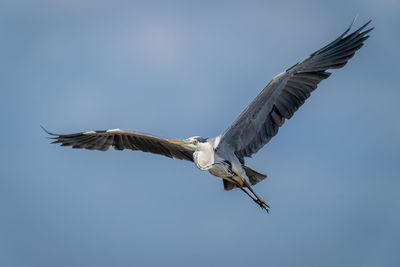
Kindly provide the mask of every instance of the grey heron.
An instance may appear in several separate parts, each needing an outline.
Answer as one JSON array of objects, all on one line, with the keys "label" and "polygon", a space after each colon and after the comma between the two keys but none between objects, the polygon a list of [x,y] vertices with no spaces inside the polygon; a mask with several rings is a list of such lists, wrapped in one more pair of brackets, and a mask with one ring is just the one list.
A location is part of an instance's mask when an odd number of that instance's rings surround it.
[{"label": "grey heron", "polygon": [[264,200],[255,193],[251,186],[258,183],[268,176],[245,166],[245,158],[250,157],[263,147],[275,135],[286,119],[290,119],[295,112],[306,100],[321,81],[329,77],[331,73],[326,70],[341,68],[354,56],[355,52],[363,46],[364,41],[369,37],[368,33],[374,28],[364,30],[371,21],[369,21],[358,29],[348,35],[353,23],[335,40],[307,57],[274,78],[266,86],[225,132],[215,138],[204,138],[197,136],[186,139],[167,138],[140,132],[115,129],[100,131],[89,131],[71,134],[55,134],[41,128],[55,140],[51,143],[59,143],[63,146],[105,151],[111,146],[118,150],[129,149],[160,154],[168,157],[191,161],[201,170],[206,170],[215,176],[222,178],[224,189],[229,190],[238,188],[247,194],[251,199],[268,212],[269,207]]}]

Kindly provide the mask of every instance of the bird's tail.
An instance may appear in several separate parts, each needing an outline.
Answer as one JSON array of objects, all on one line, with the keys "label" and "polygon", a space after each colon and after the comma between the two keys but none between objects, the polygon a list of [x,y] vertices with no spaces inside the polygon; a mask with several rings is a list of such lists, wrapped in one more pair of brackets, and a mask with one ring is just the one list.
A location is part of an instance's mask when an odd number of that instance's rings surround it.
[{"label": "bird's tail", "polygon": [[[268,175],[258,173],[258,172],[246,166],[243,166],[244,169],[248,178],[249,178],[251,186],[252,185],[254,185],[263,180],[268,177],[266,176]],[[223,178],[224,189],[228,191],[233,189],[238,187],[235,184],[224,179]]]}]

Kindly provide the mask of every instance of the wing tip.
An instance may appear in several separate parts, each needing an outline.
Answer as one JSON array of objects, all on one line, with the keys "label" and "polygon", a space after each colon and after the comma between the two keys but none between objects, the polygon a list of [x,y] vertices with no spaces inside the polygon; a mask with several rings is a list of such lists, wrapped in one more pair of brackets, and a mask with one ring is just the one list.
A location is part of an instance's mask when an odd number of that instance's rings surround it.
[{"label": "wing tip", "polygon": [[[345,35],[353,26],[355,22],[358,18],[358,13],[353,19],[350,25],[347,29],[343,35]],[[372,22],[372,19],[370,19],[357,30],[354,32],[357,32],[361,30],[367,26]]]},{"label": "wing tip", "polygon": [[339,42],[345,38],[354,34],[360,35],[364,35],[368,33],[374,29],[374,27],[373,27],[362,32],[360,32],[372,22],[372,19],[369,20],[359,28],[353,32],[349,34],[347,33],[350,31],[354,24],[358,16],[357,14],[352,21],[349,27],[336,39],[330,43],[318,50],[311,54],[310,56],[312,56],[323,53],[331,48]]},{"label": "wing tip", "polygon": [[[57,137],[61,135],[59,134],[53,133],[47,130],[44,126],[40,125],[39,125],[42,130],[47,134],[53,136],[57,136]],[[48,137],[51,138],[55,138],[53,137]]]}]

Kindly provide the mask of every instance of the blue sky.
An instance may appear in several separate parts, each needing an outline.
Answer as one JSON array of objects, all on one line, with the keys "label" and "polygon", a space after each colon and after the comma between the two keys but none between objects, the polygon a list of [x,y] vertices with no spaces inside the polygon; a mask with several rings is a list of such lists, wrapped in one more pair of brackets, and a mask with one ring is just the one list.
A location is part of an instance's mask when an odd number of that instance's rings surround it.
[{"label": "blue sky", "polygon": [[[400,95],[398,79],[400,4],[397,0],[335,1],[113,1],[70,0],[7,1],[0,3],[0,89],[0,117],[2,128],[0,158],[0,266],[267,266],[399,266],[400,218],[399,176],[400,124],[398,102]],[[183,138],[196,135],[207,137],[217,135],[224,131],[267,83],[276,75],[340,35],[358,13],[356,27],[370,19],[376,28],[364,46],[344,68],[333,72],[270,142],[246,164],[270,177],[253,188],[272,207],[269,216],[238,190],[225,193],[221,181],[207,173],[198,171],[193,164],[146,153],[112,150],[105,152],[77,150],[50,145],[39,125],[43,125],[53,132],[68,133],[85,130],[115,128],[130,129]]]}]

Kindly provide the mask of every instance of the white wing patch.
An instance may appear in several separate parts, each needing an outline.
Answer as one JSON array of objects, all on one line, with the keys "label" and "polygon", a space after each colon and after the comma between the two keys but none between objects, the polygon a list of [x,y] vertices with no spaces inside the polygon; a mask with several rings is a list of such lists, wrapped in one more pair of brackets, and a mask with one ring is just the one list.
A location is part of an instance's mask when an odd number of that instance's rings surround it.
[{"label": "white wing patch", "polygon": [[107,130],[106,132],[111,133],[120,133],[121,131],[121,129],[109,129],[111,130]]},{"label": "white wing patch", "polygon": [[214,148],[217,148],[219,144],[221,139],[221,135],[220,135],[216,137],[214,143]]},{"label": "white wing patch", "polygon": [[89,131],[82,133],[86,135],[94,134],[109,133],[122,133],[124,132],[120,129],[109,129],[111,130],[101,131]]}]

